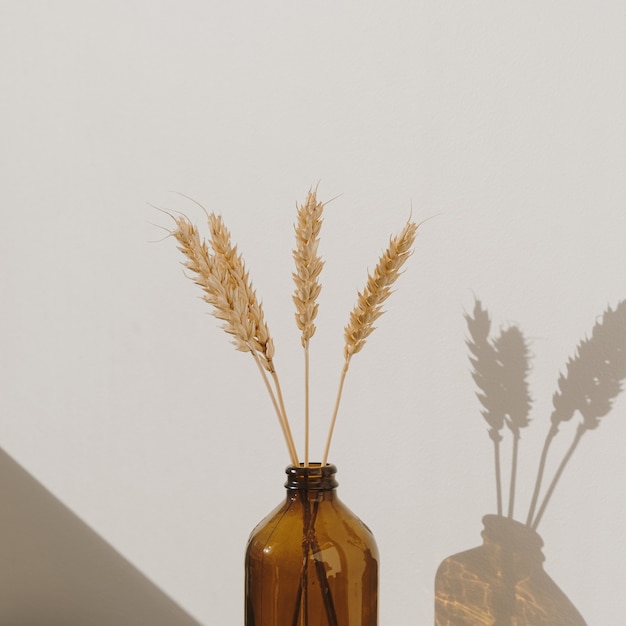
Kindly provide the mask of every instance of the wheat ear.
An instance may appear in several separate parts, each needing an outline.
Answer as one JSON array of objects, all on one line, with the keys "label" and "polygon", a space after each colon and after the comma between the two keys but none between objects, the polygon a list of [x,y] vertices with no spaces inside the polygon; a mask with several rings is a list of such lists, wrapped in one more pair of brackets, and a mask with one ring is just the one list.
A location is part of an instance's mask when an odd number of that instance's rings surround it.
[{"label": "wheat ear", "polygon": [[321,290],[321,286],[318,279],[324,264],[318,255],[319,237],[322,223],[323,203],[317,201],[316,190],[312,189],[308,193],[305,204],[298,207],[297,224],[295,228],[296,240],[296,247],[293,251],[296,270],[292,275],[295,283],[295,289],[293,299],[296,309],[295,317],[297,325],[301,333],[301,342],[304,350],[305,386],[304,411],[305,409],[304,462],[305,467],[309,466],[310,401],[309,382],[309,343],[316,330],[314,322],[318,309],[317,298]]},{"label": "wheat ear", "polygon": [[339,385],[324,452],[322,464],[326,464],[344,385],[345,379],[352,356],[360,351],[375,328],[373,323],[384,313],[382,306],[391,293],[391,288],[399,276],[402,267],[411,254],[418,226],[409,220],[399,235],[390,239],[389,246],[380,258],[373,274],[369,274],[365,289],[358,294],[357,303],[349,316],[349,321],[344,330],[345,343],[344,350],[344,365],[341,372]]},{"label": "wheat ear", "polygon": [[[242,258],[230,243],[230,234],[219,217],[211,214],[209,220],[213,255],[200,237],[197,228],[184,217],[175,217],[176,228],[172,233],[186,258],[184,265],[194,274],[194,280],[204,291],[204,300],[213,307],[213,315],[223,322],[222,328],[232,337],[232,342],[238,350],[251,353],[260,370],[279,420],[292,462],[298,464],[297,455],[286,414],[273,361],[274,347],[264,316],[262,307],[253,289]],[[266,371],[271,374],[277,390],[272,390]]]}]

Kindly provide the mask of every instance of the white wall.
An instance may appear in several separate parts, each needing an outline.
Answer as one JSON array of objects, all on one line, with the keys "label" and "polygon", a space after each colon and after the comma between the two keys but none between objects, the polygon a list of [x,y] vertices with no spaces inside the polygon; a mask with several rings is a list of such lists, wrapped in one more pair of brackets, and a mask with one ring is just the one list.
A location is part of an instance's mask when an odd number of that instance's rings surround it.
[{"label": "white wall", "polygon": [[[533,424],[523,436],[519,504],[524,517],[559,371],[605,308],[625,298],[626,110],[626,9],[621,1],[589,2],[199,2],[5,2],[0,6],[2,227],[0,290],[0,446],[202,624],[242,624],[242,558],[248,532],[282,497],[283,471],[288,459],[272,409],[251,359],[235,352],[182,271],[174,241],[163,237],[171,221],[149,205],[182,211],[200,223],[204,214],[178,191],[221,213],[247,261],[275,338],[279,371],[294,420],[300,422],[301,358],[291,303],[291,256],[295,205],[318,180],[321,199],[342,195],[327,207],[320,251],[326,260],[313,358],[316,434],[322,440],[340,369],[343,326],[356,295],[391,233],[400,228],[411,211],[423,224],[414,254],[383,319],[349,374],[331,458],[338,466],[343,498],[374,530],[382,555],[381,624],[432,624],[433,574],[443,557],[480,543],[481,516],[494,510],[491,449],[470,376],[463,316],[477,295],[493,317],[495,329],[515,321],[532,341]],[[547,569],[591,624],[617,623],[626,610],[622,590],[626,559],[623,443],[626,439],[626,400],[622,396],[597,430],[584,436],[542,524]]]}]

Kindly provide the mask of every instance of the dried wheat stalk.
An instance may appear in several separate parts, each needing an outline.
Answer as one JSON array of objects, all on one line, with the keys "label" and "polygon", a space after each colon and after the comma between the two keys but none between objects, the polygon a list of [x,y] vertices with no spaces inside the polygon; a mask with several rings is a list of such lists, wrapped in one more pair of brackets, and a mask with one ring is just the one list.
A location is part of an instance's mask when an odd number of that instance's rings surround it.
[{"label": "dried wheat stalk", "polygon": [[[176,228],[172,233],[179,244],[179,248],[187,258],[185,266],[194,273],[194,281],[204,290],[204,298],[213,308],[213,314],[222,321],[224,330],[232,336],[232,342],[238,350],[251,353],[258,366],[280,422],[292,462],[298,465],[298,458],[286,414],[279,382],[273,362],[274,348],[264,316],[262,306],[256,296],[241,256],[231,244],[229,232],[224,225],[221,217],[211,214],[209,220],[212,255],[205,242],[201,240],[197,228],[184,217],[175,217]],[[266,372],[271,375],[275,386],[274,391],[268,380]]]},{"label": "dried wheat stalk", "polygon": [[326,464],[346,376],[352,356],[362,349],[367,339],[375,328],[373,324],[383,313],[382,305],[390,295],[392,286],[400,275],[400,270],[411,254],[418,226],[409,220],[403,229],[401,233],[391,239],[388,247],[381,257],[372,275],[368,275],[366,286],[363,291],[358,294],[357,303],[350,315],[349,321],[344,330],[345,343],[344,350],[344,363],[341,375],[334,409],[327,438],[322,464]]},{"label": "dried wheat stalk", "polygon": [[309,462],[310,401],[309,378],[309,343],[316,330],[314,322],[318,309],[317,298],[321,290],[321,286],[318,279],[324,264],[318,254],[319,234],[321,229],[324,204],[317,201],[316,190],[312,189],[308,193],[305,204],[298,207],[297,224],[295,228],[296,238],[296,247],[293,251],[296,270],[292,275],[295,283],[293,298],[296,308],[295,318],[298,327],[301,332],[301,342],[304,350],[305,370],[305,394],[304,463],[308,468]]}]

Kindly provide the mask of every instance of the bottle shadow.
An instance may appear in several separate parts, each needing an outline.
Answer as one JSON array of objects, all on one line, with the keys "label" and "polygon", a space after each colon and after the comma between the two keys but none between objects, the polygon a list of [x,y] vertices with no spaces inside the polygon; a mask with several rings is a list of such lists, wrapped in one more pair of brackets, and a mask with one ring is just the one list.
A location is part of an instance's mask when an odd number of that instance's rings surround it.
[{"label": "bottle shadow", "polygon": [[4,451],[0,450],[0,624],[15,626],[147,626],[201,626],[38,482]]},{"label": "bottle shadow", "polygon": [[[553,396],[553,411],[541,454],[531,502],[525,523],[514,519],[518,448],[521,430],[528,426],[531,403],[527,378],[530,367],[528,344],[521,330],[513,324],[492,338],[490,317],[477,299],[472,314],[466,316],[472,376],[478,389],[477,394],[493,445],[497,514],[484,516],[483,544],[445,559],[439,567],[435,579],[435,626],[509,625],[526,626],[584,626],[586,622],[571,602],[543,568],[542,539],[537,533],[537,528],[565,469],[583,436],[600,425],[601,419],[609,413],[626,377],[626,299],[614,309],[608,307],[593,327],[590,336],[581,340],[557,382],[558,389]],[[577,415],[579,419],[573,438],[548,485],[544,486],[544,475],[551,446],[563,423],[571,421]],[[512,448],[507,511],[504,504],[500,449],[505,436],[511,439]]]}]

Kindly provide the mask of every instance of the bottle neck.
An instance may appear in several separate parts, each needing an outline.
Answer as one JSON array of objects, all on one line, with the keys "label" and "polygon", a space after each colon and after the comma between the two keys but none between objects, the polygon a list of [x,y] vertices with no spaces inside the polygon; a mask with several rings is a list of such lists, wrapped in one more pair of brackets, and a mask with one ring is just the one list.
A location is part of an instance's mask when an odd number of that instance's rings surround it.
[{"label": "bottle neck", "polygon": [[329,464],[323,466],[319,463],[313,463],[306,467],[302,466],[295,466],[291,465],[286,468],[287,480],[285,484],[288,494],[291,492],[306,492],[310,491],[319,492],[334,492],[338,485],[335,476],[337,470],[336,466]]},{"label": "bottle neck", "polygon": [[498,554],[520,565],[533,566],[540,566],[544,560],[542,551],[543,543],[542,539],[534,530],[520,522],[506,517],[495,515],[487,515],[483,518],[484,528],[482,535],[485,546],[497,550]]}]

